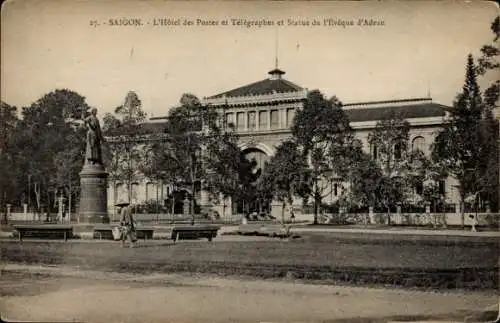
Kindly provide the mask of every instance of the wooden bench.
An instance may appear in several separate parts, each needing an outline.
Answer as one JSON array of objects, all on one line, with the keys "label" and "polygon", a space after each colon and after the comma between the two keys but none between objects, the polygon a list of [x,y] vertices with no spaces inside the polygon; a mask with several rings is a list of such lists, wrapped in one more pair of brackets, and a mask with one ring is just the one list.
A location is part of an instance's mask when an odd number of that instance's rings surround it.
[{"label": "wooden bench", "polygon": [[217,236],[217,233],[220,228],[219,226],[209,225],[189,225],[185,226],[173,226],[171,234],[171,238],[175,243],[177,240],[192,239],[206,238],[210,241]]},{"label": "wooden bench", "polygon": [[[114,240],[112,232],[113,226],[97,226],[99,227],[94,227],[93,231],[93,235],[94,239],[98,239],[100,240],[104,239],[109,240]],[[145,242],[148,239],[153,239],[153,237],[154,229],[150,228],[135,228],[137,239],[144,239]]]},{"label": "wooden bench", "polygon": [[64,239],[66,241],[73,236],[73,228],[71,225],[57,224],[26,224],[22,225],[14,225],[13,227],[18,233],[20,243],[24,237],[45,237],[53,235],[61,235]]}]

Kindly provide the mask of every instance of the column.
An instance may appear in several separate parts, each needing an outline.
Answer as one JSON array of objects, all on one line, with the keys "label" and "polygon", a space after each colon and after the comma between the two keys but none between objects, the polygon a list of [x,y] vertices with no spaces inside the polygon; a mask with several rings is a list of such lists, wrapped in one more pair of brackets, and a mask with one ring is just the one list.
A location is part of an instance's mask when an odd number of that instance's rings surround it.
[{"label": "column", "polygon": [[427,224],[430,222],[433,222],[431,221],[430,210],[430,202],[426,201],[425,204],[425,212],[427,220],[427,221],[428,223],[425,223],[423,224]]},{"label": "column", "polygon": [[244,115],[245,117],[244,119],[246,120],[244,121],[245,123],[244,131],[248,131],[249,129],[249,123],[248,125],[249,120],[248,116],[249,112],[247,110]]},{"label": "column", "polygon": [[58,218],[59,222],[63,222],[64,218],[63,220],[63,199],[64,199],[62,195],[61,194],[58,198]]},{"label": "column", "polygon": [[28,215],[27,213],[28,209],[28,205],[29,204],[25,203],[23,205],[23,218],[24,220],[28,220]]},{"label": "column", "polygon": [[271,216],[273,216],[276,220],[280,220],[281,222],[282,215],[282,211],[283,203],[274,199],[271,202]]},{"label": "column", "polygon": [[259,131],[260,127],[260,110],[257,110],[256,108],[255,113],[255,124],[256,122],[255,129],[257,131]]},{"label": "column", "polygon": [[271,111],[272,110],[268,109],[266,115],[267,113],[267,130],[271,130]]},{"label": "column", "polygon": [[6,218],[2,219],[2,223],[6,224],[7,222],[8,224],[8,220],[11,216],[11,204],[6,204],[6,208],[7,208],[6,210],[5,217]]},{"label": "column", "polygon": [[211,206],[212,206],[209,200],[209,192],[206,186],[206,183],[202,182],[200,193],[200,207],[202,215],[204,213],[209,215],[210,216],[213,214],[210,214]]},{"label": "column", "polygon": [[186,197],[183,201],[183,212],[184,216],[188,216],[191,212],[190,213],[191,204],[190,200]]}]

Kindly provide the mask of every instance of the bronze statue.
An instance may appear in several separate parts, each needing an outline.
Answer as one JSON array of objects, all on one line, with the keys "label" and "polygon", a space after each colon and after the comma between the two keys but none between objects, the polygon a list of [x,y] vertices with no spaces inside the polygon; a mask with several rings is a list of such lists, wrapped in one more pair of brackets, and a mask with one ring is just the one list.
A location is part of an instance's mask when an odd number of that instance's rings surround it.
[{"label": "bronze statue", "polygon": [[101,150],[102,134],[99,121],[96,116],[97,112],[97,109],[93,108],[90,115],[84,119],[87,129],[85,162],[94,165],[102,165],[102,152]]}]

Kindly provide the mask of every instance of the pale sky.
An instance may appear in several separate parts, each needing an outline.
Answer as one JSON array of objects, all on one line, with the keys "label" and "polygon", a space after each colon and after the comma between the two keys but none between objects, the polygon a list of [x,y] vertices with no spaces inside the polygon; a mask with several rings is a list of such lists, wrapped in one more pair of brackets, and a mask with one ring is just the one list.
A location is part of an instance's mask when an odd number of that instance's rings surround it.
[{"label": "pale sky", "polygon": [[[60,88],[68,88],[86,97],[88,104],[98,109],[101,116],[122,103],[128,90],[136,91],[148,116],[162,116],[177,103],[183,93],[190,92],[201,98],[266,78],[274,65],[277,40],[279,67],[286,72],[285,78],[308,89],[318,89],[328,96],[336,95],[344,102],[352,102],[426,97],[429,90],[435,102],[450,105],[463,84],[466,59],[469,52],[478,57],[481,46],[492,41],[491,23],[498,12],[498,7],[492,2],[473,1],[469,2],[272,2],[206,1],[177,2],[171,1],[11,1],[3,5],[1,27],[1,100],[19,107],[28,105],[50,91]],[[153,26],[153,18],[218,20],[229,19],[229,26]],[[385,26],[324,26],[324,19],[357,21],[361,18],[383,21]],[[285,26],[244,27],[232,25],[231,18],[255,20],[284,20]],[[143,26],[112,26],[104,24],[108,19],[133,18],[141,19]],[[321,26],[288,26],[288,19],[313,21],[318,20]],[[90,26],[92,20],[100,21],[100,26]]]}]

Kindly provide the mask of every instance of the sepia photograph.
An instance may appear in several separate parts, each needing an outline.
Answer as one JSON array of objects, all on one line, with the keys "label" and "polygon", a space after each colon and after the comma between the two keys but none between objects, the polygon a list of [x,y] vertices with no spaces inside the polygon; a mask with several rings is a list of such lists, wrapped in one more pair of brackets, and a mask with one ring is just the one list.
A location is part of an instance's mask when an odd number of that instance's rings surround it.
[{"label": "sepia photograph", "polygon": [[299,323],[494,322],[499,320],[500,226],[500,10],[495,1],[258,1],[6,0],[1,7],[0,202],[0,314],[3,322],[229,323],[292,322]]}]

